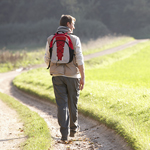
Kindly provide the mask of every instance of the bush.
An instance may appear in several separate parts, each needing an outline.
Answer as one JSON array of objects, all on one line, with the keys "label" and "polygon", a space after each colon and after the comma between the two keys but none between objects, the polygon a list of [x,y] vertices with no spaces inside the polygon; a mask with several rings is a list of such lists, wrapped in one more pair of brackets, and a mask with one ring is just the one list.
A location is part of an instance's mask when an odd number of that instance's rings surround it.
[{"label": "bush", "polygon": [[98,21],[92,20],[80,20],[82,21],[77,21],[76,25],[74,26],[76,26],[76,30],[73,32],[83,38],[96,38],[106,35],[108,35],[110,32],[106,26],[101,22],[97,20]]},{"label": "bush", "polygon": [[131,34],[133,36],[136,38],[142,38],[140,39],[145,38],[150,38],[150,25],[148,26],[147,26],[143,28],[136,30],[132,31]]},{"label": "bush", "polygon": [[[36,23],[25,23],[27,24],[19,23],[13,23],[2,25],[0,25],[0,45],[5,46],[12,44],[17,44],[21,45],[23,43],[45,43],[48,36],[55,33],[59,25],[59,21],[55,19],[49,19],[51,20],[45,19]],[[105,25],[99,21],[87,20],[81,20],[83,21],[78,20],[76,24],[76,30],[74,30],[74,33],[83,38],[96,38],[101,36],[106,35],[110,32],[109,31]]]},{"label": "bush", "polygon": [[0,25],[0,45],[4,45],[2,46],[13,44],[31,43],[33,42],[36,43],[40,43],[44,42],[44,44],[46,40],[49,35],[55,33],[56,31],[56,26],[58,26],[58,21],[54,19],[50,19],[52,20],[43,20],[39,22],[35,23],[25,23],[27,24],[19,23],[12,23],[4,25]]}]

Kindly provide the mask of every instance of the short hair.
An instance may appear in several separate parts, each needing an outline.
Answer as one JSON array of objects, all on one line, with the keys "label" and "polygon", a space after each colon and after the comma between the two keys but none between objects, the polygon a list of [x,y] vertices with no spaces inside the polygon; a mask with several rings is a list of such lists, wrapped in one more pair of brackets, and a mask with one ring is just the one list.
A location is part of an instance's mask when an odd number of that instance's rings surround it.
[{"label": "short hair", "polygon": [[76,19],[70,15],[62,15],[60,19],[60,26],[67,26],[67,22],[69,22],[71,24],[73,20],[75,23]]}]

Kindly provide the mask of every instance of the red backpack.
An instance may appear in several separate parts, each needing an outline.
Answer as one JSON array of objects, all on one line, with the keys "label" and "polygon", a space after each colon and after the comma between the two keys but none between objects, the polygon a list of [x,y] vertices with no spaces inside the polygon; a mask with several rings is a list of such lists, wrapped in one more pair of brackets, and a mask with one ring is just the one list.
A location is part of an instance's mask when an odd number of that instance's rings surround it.
[{"label": "red backpack", "polygon": [[[60,33],[59,35],[58,31],[53,37],[50,42],[49,48],[50,56],[50,61],[54,63],[61,64],[65,64],[70,63],[73,59],[74,54],[74,50],[72,42],[68,34],[69,33]],[[50,67],[50,62],[49,65],[47,69]]]}]

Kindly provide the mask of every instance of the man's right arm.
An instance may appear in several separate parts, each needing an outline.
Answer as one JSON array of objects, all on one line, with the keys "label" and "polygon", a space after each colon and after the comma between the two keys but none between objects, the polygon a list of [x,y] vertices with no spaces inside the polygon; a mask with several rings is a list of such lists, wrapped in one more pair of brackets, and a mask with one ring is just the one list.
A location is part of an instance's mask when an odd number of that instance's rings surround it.
[{"label": "man's right arm", "polygon": [[49,65],[50,59],[49,46],[48,41],[46,44],[45,53],[44,60],[47,65],[48,67]]}]

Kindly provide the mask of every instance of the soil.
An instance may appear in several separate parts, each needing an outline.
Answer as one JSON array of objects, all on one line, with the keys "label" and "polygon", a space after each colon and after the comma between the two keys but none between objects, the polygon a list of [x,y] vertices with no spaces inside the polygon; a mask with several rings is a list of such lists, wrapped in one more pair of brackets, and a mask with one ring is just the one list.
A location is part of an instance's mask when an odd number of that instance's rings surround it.
[{"label": "soil", "polygon": [[[46,65],[38,65],[31,68],[21,68],[14,71],[9,72],[5,73],[0,73],[0,92],[5,93],[13,97],[24,105],[25,105],[33,111],[37,112],[47,123],[48,127],[49,127],[52,138],[52,147],[48,149],[61,150],[77,149],[86,150],[132,150],[121,136],[120,136],[113,130],[108,128],[104,125],[90,118],[86,117],[79,113],[79,118],[80,132],[73,138],[69,138],[69,142],[65,143],[60,142],[61,135],[60,135],[58,122],[57,121],[57,109],[56,105],[44,100],[39,99],[24,93],[16,88],[12,84],[12,80],[18,75],[23,72],[33,68],[42,67],[46,67]],[[0,100],[0,134],[1,132],[0,141],[0,149],[5,150],[16,149],[20,149],[20,144],[24,141],[26,137],[24,136],[22,131],[23,125],[18,119],[17,113],[11,109],[5,104]],[[98,53],[85,56],[85,60],[102,55],[112,53],[133,45],[144,41],[142,40],[136,40],[129,43],[115,48],[104,51]]]}]

